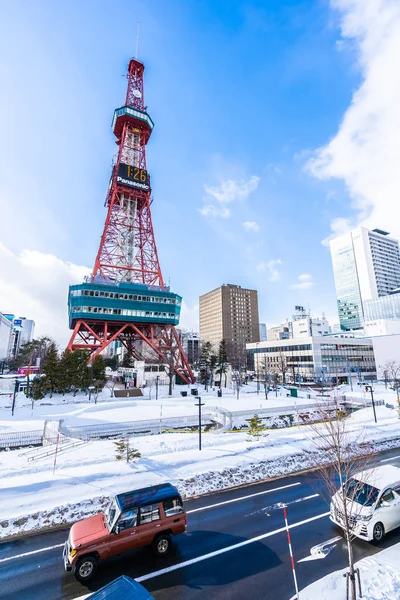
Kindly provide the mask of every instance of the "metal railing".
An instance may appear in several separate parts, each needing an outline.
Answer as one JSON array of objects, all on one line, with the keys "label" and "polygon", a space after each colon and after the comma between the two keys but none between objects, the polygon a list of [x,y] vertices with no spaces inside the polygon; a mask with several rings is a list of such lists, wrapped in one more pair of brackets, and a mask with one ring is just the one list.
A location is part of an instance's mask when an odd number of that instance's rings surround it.
[{"label": "metal railing", "polygon": [[13,449],[29,446],[41,446],[43,442],[43,430],[36,430],[32,431],[16,431],[4,433],[0,433],[0,450]]}]

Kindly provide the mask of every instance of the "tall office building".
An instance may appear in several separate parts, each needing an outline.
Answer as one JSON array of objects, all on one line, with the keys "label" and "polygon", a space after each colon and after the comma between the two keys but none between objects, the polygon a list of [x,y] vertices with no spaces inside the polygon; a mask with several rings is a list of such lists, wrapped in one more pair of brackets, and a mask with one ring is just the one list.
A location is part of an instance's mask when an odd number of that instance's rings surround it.
[{"label": "tall office building", "polygon": [[260,338],[260,342],[268,340],[267,339],[267,328],[266,323],[261,323],[259,324]]},{"label": "tall office building", "polygon": [[199,307],[200,319],[200,341],[211,341],[214,352],[217,352],[220,341],[225,338],[228,354],[228,360],[234,368],[245,367],[246,361],[246,343],[260,341],[258,306],[258,295],[256,290],[246,289],[238,285],[225,284],[201,296],[200,297]]},{"label": "tall office building", "polygon": [[359,227],[332,240],[330,244],[335,283],[339,317],[341,329],[345,331],[362,329],[365,321],[365,304],[390,294],[400,286],[400,253],[398,240],[390,237],[388,233],[379,229],[370,230],[364,227]]}]

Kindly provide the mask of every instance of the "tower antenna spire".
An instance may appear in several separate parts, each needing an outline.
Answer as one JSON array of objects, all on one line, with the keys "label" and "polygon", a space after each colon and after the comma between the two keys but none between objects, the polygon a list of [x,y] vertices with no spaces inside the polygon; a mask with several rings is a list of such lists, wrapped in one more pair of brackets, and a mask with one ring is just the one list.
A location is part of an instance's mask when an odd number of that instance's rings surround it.
[{"label": "tower antenna spire", "polygon": [[136,44],[136,53],[135,57],[137,61],[138,58],[139,47],[140,29],[140,21],[137,22],[137,27]]}]

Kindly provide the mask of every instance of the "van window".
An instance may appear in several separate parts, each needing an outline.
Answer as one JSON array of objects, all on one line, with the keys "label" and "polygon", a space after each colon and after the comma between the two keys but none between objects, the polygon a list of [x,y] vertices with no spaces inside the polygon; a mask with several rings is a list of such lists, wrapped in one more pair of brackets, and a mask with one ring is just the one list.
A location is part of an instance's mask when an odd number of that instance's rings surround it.
[{"label": "van window", "polygon": [[366,483],[362,483],[362,482],[354,478],[350,478],[345,485],[347,498],[360,504],[367,507],[373,506],[377,499],[380,491],[376,488]]},{"label": "van window", "polygon": [[164,501],[163,504],[165,514],[167,517],[182,513],[183,513],[183,508],[181,500],[178,498],[174,499],[172,499]]},{"label": "van window", "polygon": [[126,511],[122,513],[118,521],[118,524],[120,531],[132,528],[136,526],[137,524],[138,509],[134,509],[132,510]]},{"label": "van window", "polygon": [[391,502],[394,498],[394,495],[392,490],[391,488],[387,490],[382,494],[381,501]]},{"label": "van window", "polygon": [[158,504],[153,504],[140,508],[140,524],[144,524],[152,522],[160,519],[159,507]]}]

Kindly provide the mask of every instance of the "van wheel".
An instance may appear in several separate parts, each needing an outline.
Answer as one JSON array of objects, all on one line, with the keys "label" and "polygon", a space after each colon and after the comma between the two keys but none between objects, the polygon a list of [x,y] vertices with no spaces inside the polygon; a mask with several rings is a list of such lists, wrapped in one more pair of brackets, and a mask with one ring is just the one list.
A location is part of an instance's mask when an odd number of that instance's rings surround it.
[{"label": "van wheel", "polygon": [[162,534],[155,538],[152,545],[153,552],[158,556],[163,556],[167,555],[170,549],[171,545],[171,537],[167,534]]},{"label": "van wheel", "polygon": [[98,562],[95,556],[86,556],[79,560],[77,563],[74,574],[77,581],[81,582],[85,582],[89,581],[95,572],[98,566]]},{"label": "van wheel", "polygon": [[383,538],[385,534],[384,526],[381,522],[377,522],[374,526],[373,531],[373,540],[375,543],[379,543]]}]

